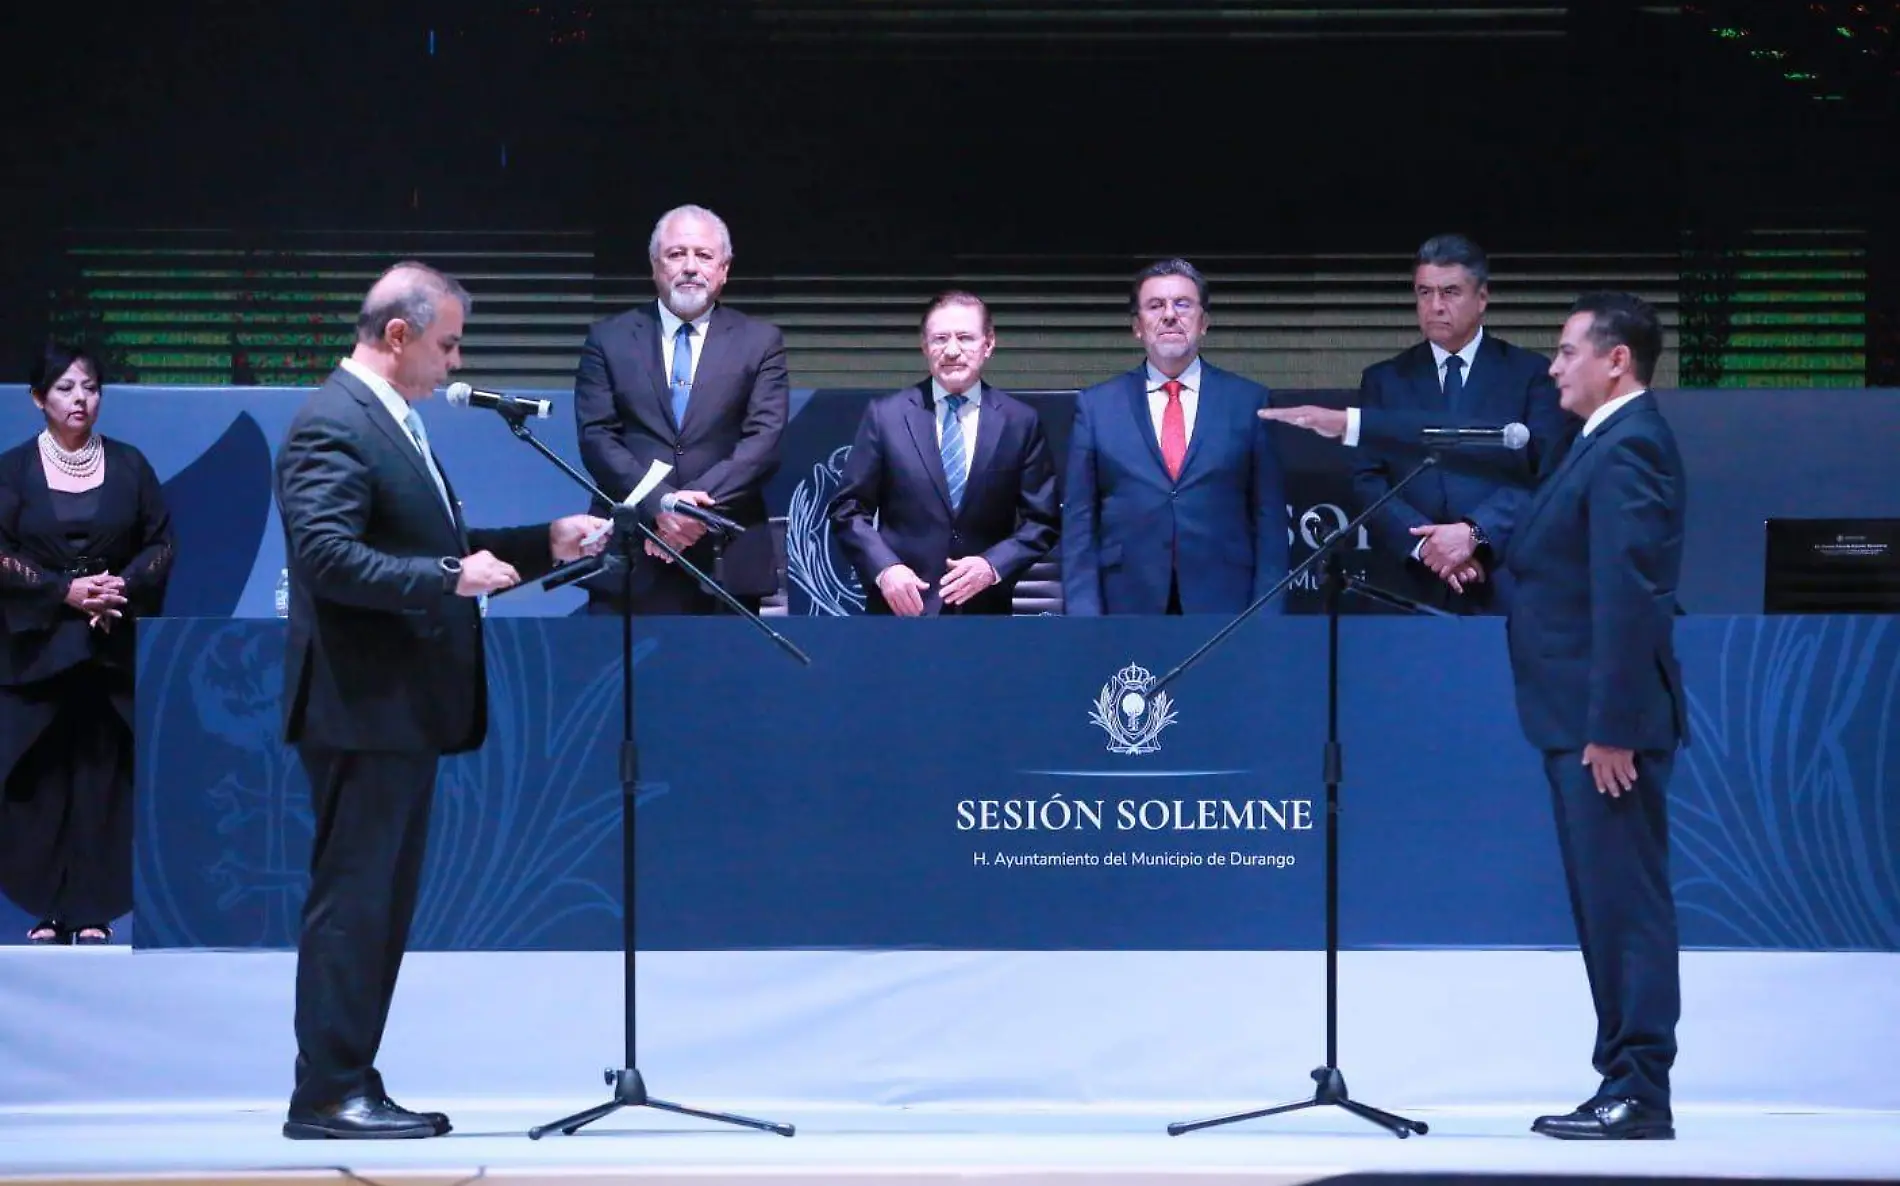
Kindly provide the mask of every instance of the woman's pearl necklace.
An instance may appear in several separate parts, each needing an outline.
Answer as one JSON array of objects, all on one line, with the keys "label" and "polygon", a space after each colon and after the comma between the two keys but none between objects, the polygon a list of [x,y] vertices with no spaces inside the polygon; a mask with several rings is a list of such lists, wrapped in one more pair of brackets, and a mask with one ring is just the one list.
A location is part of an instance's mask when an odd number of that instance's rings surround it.
[{"label": "woman's pearl necklace", "polygon": [[77,479],[91,478],[98,475],[103,465],[103,452],[100,437],[95,433],[89,435],[87,441],[77,450],[67,450],[55,439],[49,430],[43,430],[38,439],[40,452],[45,459],[63,473]]}]

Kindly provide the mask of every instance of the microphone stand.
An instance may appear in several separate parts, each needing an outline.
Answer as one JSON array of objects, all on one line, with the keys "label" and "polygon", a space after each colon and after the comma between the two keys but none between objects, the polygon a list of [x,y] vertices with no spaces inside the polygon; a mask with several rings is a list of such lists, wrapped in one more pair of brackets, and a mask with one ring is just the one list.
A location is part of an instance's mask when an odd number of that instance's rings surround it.
[{"label": "microphone stand", "polygon": [[[1342,540],[1353,538],[1358,528],[1413,480],[1440,463],[1437,453],[1428,451],[1420,463],[1336,533],[1321,539],[1315,551],[1184,660],[1153,683],[1147,691],[1149,697],[1181,675],[1267,603],[1316,565],[1326,565],[1325,598],[1328,630],[1327,735],[1323,753],[1323,773],[1326,789],[1325,914],[1326,938],[1326,1064],[1309,1072],[1316,1085],[1312,1098],[1206,1120],[1170,1123],[1166,1130],[1171,1137],[1210,1127],[1320,1106],[1337,1106],[1402,1138],[1429,1132],[1427,1124],[1384,1111],[1350,1097],[1337,1058],[1339,913],[1338,858],[1339,788],[1343,778],[1342,751],[1338,735],[1339,679],[1338,651],[1340,594],[1357,579],[1348,577],[1336,552]],[[1377,589],[1379,595],[1402,601]],[[1361,592],[1372,589],[1360,583]]]},{"label": "microphone stand", "polygon": [[522,418],[526,413],[498,410],[508,424],[510,432],[542,455],[600,502],[610,507],[614,525],[614,536],[621,546],[622,556],[615,559],[628,562],[622,572],[623,602],[629,589],[633,535],[638,534],[659,547],[683,571],[697,580],[701,586],[735,612],[747,618],[776,645],[803,665],[809,665],[811,661],[808,655],[749,610],[720,585],[639,520],[637,510],[610,499],[590,478],[555,453],[527,428]]},{"label": "microphone stand", "polygon": [[1347,571],[1343,576],[1344,591],[1354,592],[1368,599],[1413,615],[1453,618],[1459,615],[1371,584]]},{"label": "microphone stand", "polygon": [[743,615],[791,656],[808,666],[810,658],[717,585],[638,519],[638,510],[610,499],[585,475],[554,453],[524,425],[524,414],[500,409],[513,435],[527,443],[600,502],[612,508],[613,537],[619,549],[620,578],[622,737],[618,767],[622,798],[624,998],[625,1006],[624,1057],[621,1067],[605,1069],[604,1080],[614,1090],[611,1100],[527,1131],[534,1141],[556,1129],[566,1136],[623,1108],[642,1107],[776,1133],[789,1138],[795,1134],[794,1125],[688,1107],[650,1096],[636,1062],[636,964],[637,812],[638,751],[635,734],[632,646],[631,574],[636,534],[652,542],[736,613]]},{"label": "microphone stand", "polygon": [[1454,618],[1458,615],[1444,609],[1370,583],[1360,576],[1344,569],[1342,558],[1335,552],[1328,557],[1326,572],[1327,580],[1338,579],[1341,583],[1341,592],[1353,592],[1369,600],[1412,615]]},{"label": "microphone stand", "polygon": [[714,559],[713,568],[713,581],[721,586],[725,581],[725,551],[727,536],[723,529],[713,527],[708,529],[708,534],[712,536],[712,543]]},{"label": "microphone stand", "polygon": [[[1343,558],[1335,551],[1329,553],[1324,565],[1325,579],[1330,582],[1336,579],[1342,583],[1342,592],[1355,592],[1371,601],[1414,615],[1452,618],[1458,615],[1446,610],[1372,584],[1344,567]],[[1315,538],[1321,546],[1343,532],[1343,528],[1316,533]],[[1310,511],[1301,521],[1304,527],[1309,520],[1318,520],[1317,512]]]}]

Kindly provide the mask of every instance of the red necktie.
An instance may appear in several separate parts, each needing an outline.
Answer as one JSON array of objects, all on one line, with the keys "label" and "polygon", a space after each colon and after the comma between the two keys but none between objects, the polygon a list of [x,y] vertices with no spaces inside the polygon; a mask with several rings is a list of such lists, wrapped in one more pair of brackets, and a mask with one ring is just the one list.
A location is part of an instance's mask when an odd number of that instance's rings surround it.
[{"label": "red necktie", "polygon": [[1162,385],[1167,397],[1162,419],[1161,446],[1164,463],[1171,479],[1178,481],[1187,450],[1187,434],[1181,395],[1184,386],[1177,380],[1169,379]]}]

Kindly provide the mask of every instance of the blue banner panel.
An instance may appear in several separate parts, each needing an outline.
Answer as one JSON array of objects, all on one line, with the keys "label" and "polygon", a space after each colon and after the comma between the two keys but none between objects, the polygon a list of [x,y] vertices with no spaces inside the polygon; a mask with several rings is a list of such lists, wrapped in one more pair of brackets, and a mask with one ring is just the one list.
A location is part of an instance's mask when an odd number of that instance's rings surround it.
[{"label": "blue banner panel", "polygon": [[[732,619],[642,622],[636,631],[638,934],[641,948],[1314,949],[1323,943],[1325,621],[1306,617],[1254,621],[1159,695],[1146,682],[1191,652],[1218,620],[791,620],[783,626],[814,658],[799,668]],[[1675,884],[1686,945],[1715,947],[1900,950],[1900,803],[1889,772],[1900,767],[1900,636],[1893,618],[1685,618],[1677,628],[1697,734],[1671,786]],[[1517,731],[1500,622],[1354,618],[1341,629],[1342,937],[1349,947],[1564,946],[1574,942],[1540,765]],[[482,751],[444,762],[415,944],[430,949],[616,949],[620,946],[619,626],[585,618],[490,621],[491,735]],[[310,839],[307,787],[278,730],[283,628],[277,622],[165,619],[140,625],[137,943],[145,947],[283,947],[293,944]]]},{"label": "blue banner panel", "polygon": [[[100,431],[143,449],[162,481],[178,532],[179,552],[165,611],[175,617],[272,617],[276,587],[284,567],[281,528],[272,496],[272,466],[285,430],[308,391],[288,388],[127,387],[110,387],[103,404]],[[785,586],[790,613],[800,616],[856,614],[863,609],[863,591],[841,552],[832,546],[825,510],[836,489],[864,407],[882,391],[798,389],[792,393],[793,414],[781,442],[782,465],[767,489],[768,511],[786,522]],[[500,418],[482,409],[462,411],[434,399],[419,405],[432,442],[472,524],[492,526],[538,522],[585,509],[586,495],[564,475],[509,434]],[[1294,564],[1310,554],[1314,522],[1339,527],[1350,514],[1350,485],[1339,447],[1303,432],[1280,435],[1288,488],[1288,529]],[[578,609],[586,597],[578,587],[547,593],[531,587],[491,603],[498,617],[564,616]],[[556,414],[529,426],[557,455],[579,465],[570,391],[524,392],[554,401]],[[0,448],[38,432],[44,423],[22,388],[0,386]],[[1043,419],[1055,457],[1065,458],[1075,396],[1073,391],[1024,393]],[[1397,558],[1371,553],[1363,534],[1352,552],[1354,570],[1392,586]],[[1301,613],[1319,608],[1316,580],[1305,580],[1289,593],[1289,609]],[[1282,392],[1279,399],[1341,403],[1346,392]],[[1378,612],[1374,603],[1349,597],[1349,613]]]},{"label": "blue banner panel", "polygon": [[[1660,392],[1683,449],[1692,489],[1682,599],[1690,613],[1746,614],[1762,609],[1764,519],[1772,517],[1900,517],[1900,484],[1891,480],[1891,441],[1900,438],[1900,391],[1691,391]],[[289,420],[309,392],[299,389],[110,386],[105,396],[100,430],[139,447],[153,462],[174,513],[180,548],[166,612],[179,617],[270,617],[283,561],[281,534],[271,496],[271,463]],[[786,591],[792,615],[856,614],[862,607],[863,589],[831,541],[825,515],[865,405],[882,391],[797,389],[781,447],[782,465],[767,489],[768,508],[786,522]],[[509,435],[499,418],[480,410],[461,412],[435,399],[420,405],[428,431],[472,522],[484,525],[536,522],[581,509],[582,494],[562,474]],[[1290,558],[1296,564],[1311,554],[1313,524],[1338,527],[1354,512],[1344,448],[1308,433],[1288,430],[1277,438],[1287,481]],[[563,616],[585,599],[577,588],[547,594],[528,589],[492,603],[496,616]],[[29,437],[44,424],[21,386],[0,385],[0,448]],[[532,428],[561,457],[578,462],[571,391],[523,392],[555,401],[555,414]],[[1075,392],[1022,392],[1041,416],[1055,457],[1066,458]],[[1397,588],[1396,557],[1370,550],[1364,537],[1354,541],[1349,566],[1375,583]],[[1280,390],[1274,402],[1344,405],[1352,392]],[[1320,609],[1315,585],[1292,589],[1287,607],[1295,613]],[[1354,615],[1381,612],[1374,603],[1353,596],[1345,608]],[[1788,448],[1789,424],[1799,424],[1800,448]]]}]

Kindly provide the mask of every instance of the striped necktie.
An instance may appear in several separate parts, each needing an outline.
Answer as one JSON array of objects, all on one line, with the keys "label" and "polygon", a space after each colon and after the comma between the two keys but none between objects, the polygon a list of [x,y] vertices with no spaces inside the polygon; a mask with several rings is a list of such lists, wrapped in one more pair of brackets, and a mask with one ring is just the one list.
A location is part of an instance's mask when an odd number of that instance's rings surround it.
[{"label": "striped necktie", "polygon": [[944,400],[946,408],[941,435],[940,450],[952,510],[960,509],[967,478],[967,453],[959,414],[967,399],[964,395],[950,394]]}]

